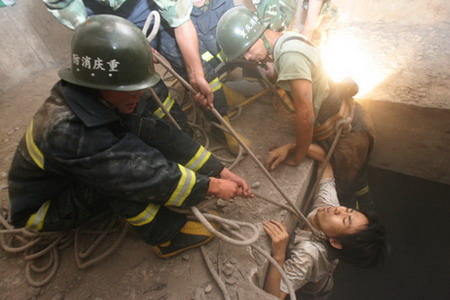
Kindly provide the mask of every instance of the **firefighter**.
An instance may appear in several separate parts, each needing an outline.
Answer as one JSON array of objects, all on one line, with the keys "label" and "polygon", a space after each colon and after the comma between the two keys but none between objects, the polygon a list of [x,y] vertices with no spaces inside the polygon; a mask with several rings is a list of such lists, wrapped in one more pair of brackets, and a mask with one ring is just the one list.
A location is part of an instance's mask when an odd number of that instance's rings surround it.
[{"label": "firefighter", "polygon": [[207,242],[214,236],[200,223],[186,220],[184,215],[172,211],[170,207],[187,208],[198,204],[209,194],[226,200],[236,196],[252,197],[251,191],[246,181],[226,168],[204,148],[181,131],[155,116],[147,109],[148,103],[142,95],[146,89],[157,84],[160,80],[153,67],[152,55],[145,37],[137,27],[127,20],[117,16],[103,15],[92,17],[77,27],[73,36],[71,52],[71,67],[62,69],[58,73],[61,80],[56,83],[49,96],[34,116],[16,151],[9,173],[9,187],[11,210],[11,222],[16,227],[39,231],[69,231],[100,213],[110,210],[126,219],[129,223],[152,248],[158,256],[167,258]]},{"label": "firefighter", "polygon": [[[120,16],[129,20],[142,29],[148,16],[151,11],[156,10],[160,12],[162,17],[161,26],[158,34],[151,43],[152,47],[165,57],[170,63],[176,72],[189,81],[193,88],[198,92],[195,96],[195,101],[206,110],[206,117],[210,120],[220,124],[208,110],[214,107],[229,122],[228,115],[228,105],[222,82],[214,69],[222,60],[215,34],[218,21],[225,11],[234,6],[232,0],[156,0],[152,1],[144,0],[111,0],[107,1],[93,0],[71,0],[74,10],[66,14],[60,13],[62,7],[67,1],[59,0],[53,1],[43,0],[51,12],[59,21],[67,26],[68,15],[80,14],[89,15],[108,14]],[[240,146],[231,135],[220,132],[216,132],[232,153],[237,154]],[[248,145],[248,140],[243,138]]]},{"label": "firefighter", "polygon": [[335,135],[335,125],[340,121],[349,117],[354,109],[351,131],[348,135],[340,139],[331,161],[335,169],[337,186],[341,203],[349,207],[356,208],[355,195],[360,208],[372,209],[373,205],[368,195],[368,189],[366,175],[369,156],[373,146],[374,135],[373,126],[370,119],[359,104],[353,102],[352,97],[357,91],[357,86],[352,82],[345,84],[337,85],[331,82],[322,67],[319,51],[300,34],[292,32],[276,32],[266,28],[260,21],[257,15],[244,7],[235,7],[224,14],[218,25],[217,38],[228,60],[233,60],[239,57],[258,63],[273,64],[273,72],[279,86],[289,94],[295,108],[296,126],[296,143],[287,144],[270,151],[265,165],[270,171],[283,162],[294,167],[304,160],[308,147],[314,139],[324,148],[328,151]]}]

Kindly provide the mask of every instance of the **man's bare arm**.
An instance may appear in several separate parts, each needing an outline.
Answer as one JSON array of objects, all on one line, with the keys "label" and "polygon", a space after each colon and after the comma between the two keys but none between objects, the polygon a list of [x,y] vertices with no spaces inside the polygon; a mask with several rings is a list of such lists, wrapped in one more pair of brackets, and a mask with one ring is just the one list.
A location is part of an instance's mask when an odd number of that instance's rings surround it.
[{"label": "man's bare arm", "polygon": [[309,80],[298,79],[289,81],[290,87],[295,109],[296,121],[296,149],[292,164],[298,164],[303,161],[307,153],[307,151],[312,141],[313,135],[314,111],[313,105],[312,84]]},{"label": "man's bare arm", "polygon": [[191,20],[190,20],[174,29],[177,42],[183,57],[186,67],[190,83],[194,89],[200,93],[195,96],[196,101],[205,108],[213,108],[213,94],[210,86],[205,77],[199,51],[197,32]]},{"label": "man's bare arm", "polygon": [[[308,149],[307,156],[319,162],[320,166],[321,169],[326,159],[326,155],[327,155],[324,149],[318,145],[316,144],[311,144],[309,148]],[[330,161],[325,168],[325,170],[322,176],[322,178],[334,178],[334,175],[333,168]]]}]

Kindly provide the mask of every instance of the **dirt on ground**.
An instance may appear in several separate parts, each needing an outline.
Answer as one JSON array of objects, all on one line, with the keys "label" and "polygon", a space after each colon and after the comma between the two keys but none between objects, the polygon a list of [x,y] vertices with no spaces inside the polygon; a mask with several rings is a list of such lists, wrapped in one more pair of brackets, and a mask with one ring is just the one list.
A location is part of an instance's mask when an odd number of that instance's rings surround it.
[{"label": "dirt on ground", "polygon": [[[129,231],[123,242],[110,256],[94,265],[83,270],[78,269],[75,263],[73,245],[60,252],[60,265],[55,278],[43,287],[38,288],[30,287],[25,280],[25,262],[21,254],[13,254],[0,250],[0,299],[202,299],[220,299],[221,293],[208,272],[199,250],[194,250],[168,261],[157,259],[146,244],[134,233]],[[365,46],[374,50],[376,60],[382,62],[394,71],[392,76],[378,85],[371,93],[371,98],[380,98],[420,105],[425,101],[430,101],[432,106],[449,108],[448,99],[450,83],[450,70],[449,66],[450,48],[448,37],[450,33],[449,23],[442,23],[435,25],[400,26],[390,23],[379,22],[374,24],[348,24],[348,29],[360,38]],[[51,87],[58,80],[55,69],[34,75],[33,79],[7,91],[0,99],[0,184],[4,186],[7,182],[7,174],[17,145],[27,128],[30,119],[48,94]],[[239,263],[244,260],[258,257],[249,250],[243,251],[248,257],[233,256],[232,250],[221,241],[215,241],[213,245],[207,249],[209,256],[230,291],[232,299],[269,299],[270,297],[244,282],[248,274],[240,274]],[[216,208],[225,215],[257,223],[261,221],[260,205],[256,200],[244,201],[238,200]],[[262,114],[259,119],[253,119],[251,123],[256,127],[270,119],[276,123],[278,115]],[[255,174],[251,181],[257,183],[260,177],[256,168],[247,166]],[[258,155],[262,158],[267,149],[257,148]],[[253,105],[270,106],[270,101],[265,101]],[[267,239],[263,238],[262,244],[267,244]],[[240,118],[246,118],[245,110]],[[287,132],[286,126],[280,125]]]}]

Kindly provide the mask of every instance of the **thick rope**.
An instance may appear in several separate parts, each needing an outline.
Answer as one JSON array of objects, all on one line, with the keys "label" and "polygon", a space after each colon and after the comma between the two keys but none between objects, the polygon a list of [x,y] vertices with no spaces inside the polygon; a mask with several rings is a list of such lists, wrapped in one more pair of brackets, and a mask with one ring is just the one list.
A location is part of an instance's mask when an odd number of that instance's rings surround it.
[{"label": "thick rope", "polygon": [[[97,230],[90,233],[96,236],[90,241],[88,250],[79,250],[79,236],[82,230],[86,232],[86,227],[76,229],[74,235],[72,231],[67,233],[55,232],[40,232],[30,231],[24,228],[14,229],[8,220],[10,215],[3,205],[2,193],[8,186],[0,186],[0,245],[5,252],[12,253],[22,253],[26,262],[25,267],[25,278],[29,285],[36,287],[41,287],[45,285],[53,279],[59,268],[59,251],[67,247],[75,242],[75,259],[78,267],[81,269],[85,268],[101,260],[113,252],[118,246],[126,235],[128,228],[128,224],[120,220],[119,224],[123,224],[119,236],[115,239],[114,243],[105,250],[98,256],[92,259],[86,259],[109,233],[118,232],[117,219],[113,217],[103,223],[100,232]],[[42,259],[46,257],[46,262],[42,264]],[[37,264],[38,259],[41,264]],[[81,259],[85,259],[82,263]]]},{"label": "thick rope", "polygon": [[317,177],[308,197],[305,203],[305,207],[309,207],[311,205],[313,198],[316,194],[318,189],[324,172],[326,167],[329,163],[339,140],[342,135],[346,135],[350,133],[352,128],[351,124],[353,119],[355,106],[353,102],[350,115],[348,118],[339,120],[336,124],[335,127],[336,134],[334,138],[331,146],[328,152],[325,160],[318,172]]}]

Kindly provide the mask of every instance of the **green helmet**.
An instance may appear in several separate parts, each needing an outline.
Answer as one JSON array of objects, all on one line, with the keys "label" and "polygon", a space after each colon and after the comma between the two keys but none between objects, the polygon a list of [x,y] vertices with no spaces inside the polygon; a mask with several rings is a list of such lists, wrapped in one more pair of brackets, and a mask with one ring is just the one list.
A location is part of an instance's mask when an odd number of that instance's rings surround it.
[{"label": "green helmet", "polygon": [[227,11],[220,19],[217,28],[217,40],[224,53],[228,60],[233,60],[242,55],[259,39],[266,29],[259,19],[257,15],[245,7],[243,6],[237,6]]},{"label": "green helmet", "polygon": [[129,91],[141,90],[152,86],[157,83],[160,79],[154,69],[151,50],[143,33],[131,22],[121,17],[110,15],[97,15],[89,18],[83,23],[76,27],[72,40],[71,55],[71,68],[61,69],[58,74],[62,79],[75,84],[87,87],[106,90]]}]

